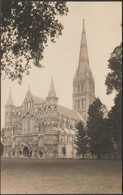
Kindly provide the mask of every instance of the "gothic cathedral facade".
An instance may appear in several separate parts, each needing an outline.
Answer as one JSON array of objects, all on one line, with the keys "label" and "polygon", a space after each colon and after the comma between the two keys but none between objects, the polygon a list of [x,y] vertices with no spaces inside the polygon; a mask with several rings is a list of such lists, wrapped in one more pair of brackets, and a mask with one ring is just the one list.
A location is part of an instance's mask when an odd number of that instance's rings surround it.
[{"label": "gothic cathedral facade", "polygon": [[28,157],[51,158],[76,158],[76,152],[75,148],[74,141],[76,137],[76,131],[75,124],[81,120],[86,123],[88,109],[90,104],[94,101],[95,95],[95,90],[94,81],[91,70],[89,64],[88,54],[87,47],[85,29],[84,20],[83,25],[81,45],[80,50],[79,65],[74,76],[73,81],[73,109],[67,108],[58,104],[58,98],[54,86],[53,77],[52,79],[50,89],[47,98],[43,99],[32,94],[31,90],[28,89],[27,93],[20,107],[13,104],[11,89],[9,95],[8,100],[5,106],[5,118],[4,137],[3,141],[4,147],[4,156],[9,157]]}]

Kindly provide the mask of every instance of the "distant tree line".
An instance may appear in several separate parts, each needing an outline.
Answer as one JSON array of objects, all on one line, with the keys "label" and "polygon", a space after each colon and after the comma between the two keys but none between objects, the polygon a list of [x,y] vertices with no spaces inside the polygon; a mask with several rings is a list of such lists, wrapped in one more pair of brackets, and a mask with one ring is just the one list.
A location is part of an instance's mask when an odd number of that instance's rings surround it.
[{"label": "distant tree line", "polygon": [[88,112],[88,118],[86,124],[85,124],[81,121],[76,125],[77,133],[75,142],[75,146],[78,155],[82,155],[83,159],[85,155],[85,154],[89,152],[91,153],[92,157],[96,154],[97,158],[103,158],[105,154],[109,155],[114,153],[119,155],[121,158],[122,152],[122,44],[114,49],[108,62],[109,62],[108,67],[110,69],[110,73],[108,73],[105,83],[107,87],[107,95],[112,93],[115,89],[116,93],[116,97],[114,99],[114,105],[108,113],[106,113],[106,108],[99,98],[95,98],[95,100],[90,106]]}]

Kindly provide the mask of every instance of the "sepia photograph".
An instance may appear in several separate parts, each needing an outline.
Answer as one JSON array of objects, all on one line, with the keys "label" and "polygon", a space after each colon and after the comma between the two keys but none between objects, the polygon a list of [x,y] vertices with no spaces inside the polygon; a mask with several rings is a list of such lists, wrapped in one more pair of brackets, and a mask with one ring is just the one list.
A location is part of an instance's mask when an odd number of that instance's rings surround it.
[{"label": "sepia photograph", "polygon": [[1,137],[0,144],[1,168],[1,194],[122,194],[122,2],[117,1],[28,1],[2,0],[0,3],[1,11],[1,101],[1,129],[0,133]]}]

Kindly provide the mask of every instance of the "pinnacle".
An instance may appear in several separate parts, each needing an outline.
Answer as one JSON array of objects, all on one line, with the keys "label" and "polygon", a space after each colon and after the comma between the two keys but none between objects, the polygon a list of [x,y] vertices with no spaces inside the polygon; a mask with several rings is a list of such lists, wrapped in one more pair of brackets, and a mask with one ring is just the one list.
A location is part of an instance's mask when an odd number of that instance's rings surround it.
[{"label": "pinnacle", "polygon": [[50,88],[50,90],[48,94],[48,97],[56,97],[56,93],[54,87],[53,76],[52,78]]},{"label": "pinnacle", "polygon": [[7,105],[13,105],[12,95],[11,92],[11,87],[9,93],[9,94],[7,102]]}]

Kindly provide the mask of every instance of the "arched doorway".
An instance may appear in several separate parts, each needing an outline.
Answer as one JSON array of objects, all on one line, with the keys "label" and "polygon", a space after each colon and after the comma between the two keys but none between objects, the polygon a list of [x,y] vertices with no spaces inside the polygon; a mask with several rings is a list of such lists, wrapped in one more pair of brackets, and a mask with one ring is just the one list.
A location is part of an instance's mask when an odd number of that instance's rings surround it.
[{"label": "arched doorway", "polygon": [[31,149],[29,156],[30,157],[32,157],[32,151]]},{"label": "arched doorway", "polygon": [[42,157],[43,155],[43,153],[40,149],[39,154],[39,156]]},{"label": "arched doorway", "polygon": [[25,146],[23,150],[23,154],[25,157],[29,157],[29,150],[27,146]]},{"label": "arched doorway", "polygon": [[19,150],[18,155],[21,156],[22,156],[22,152],[23,151]]}]

